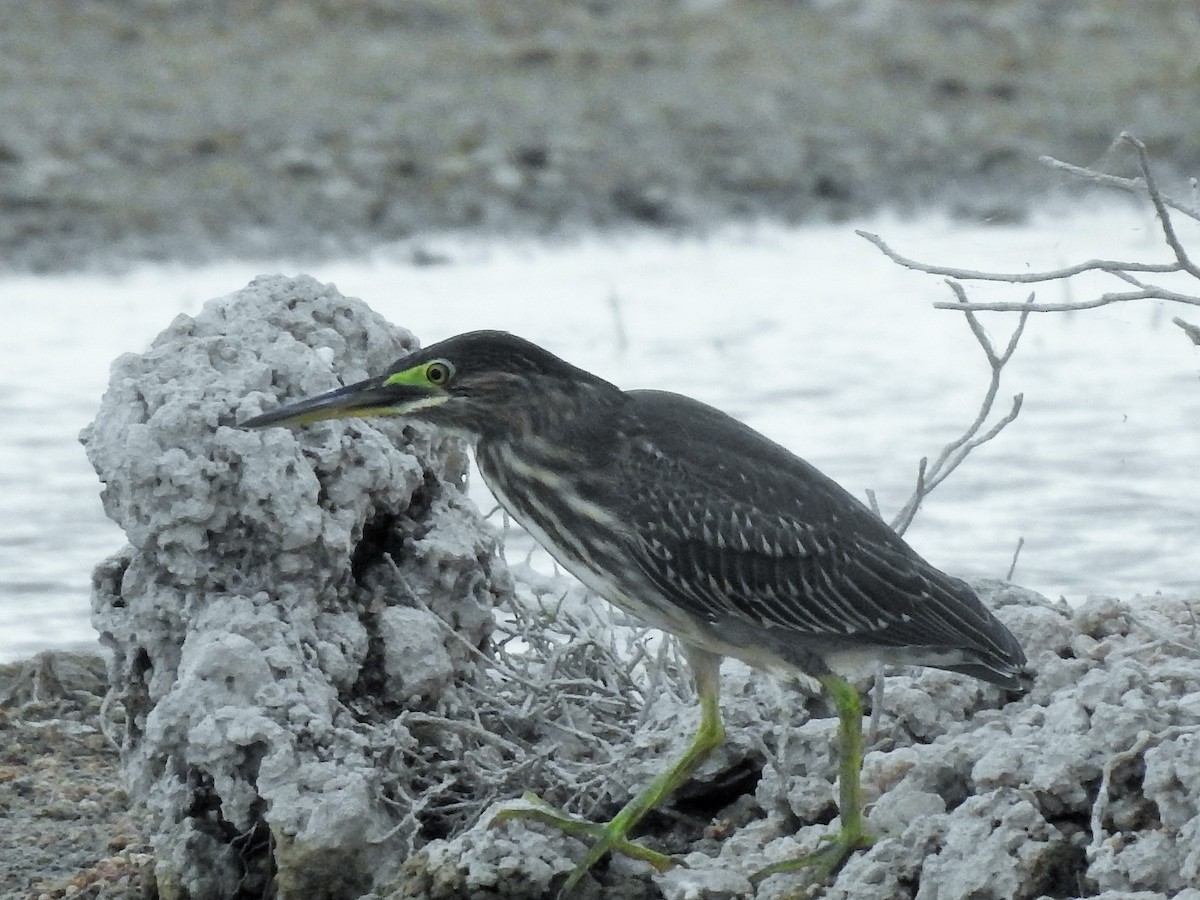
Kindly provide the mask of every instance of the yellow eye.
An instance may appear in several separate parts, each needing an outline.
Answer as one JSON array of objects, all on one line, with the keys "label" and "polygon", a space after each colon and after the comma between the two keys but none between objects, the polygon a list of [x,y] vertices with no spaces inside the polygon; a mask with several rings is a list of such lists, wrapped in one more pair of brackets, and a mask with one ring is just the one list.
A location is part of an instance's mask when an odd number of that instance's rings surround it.
[{"label": "yellow eye", "polygon": [[425,376],[429,383],[435,386],[443,386],[447,384],[452,376],[453,370],[450,364],[440,360],[429,363],[425,371]]}]

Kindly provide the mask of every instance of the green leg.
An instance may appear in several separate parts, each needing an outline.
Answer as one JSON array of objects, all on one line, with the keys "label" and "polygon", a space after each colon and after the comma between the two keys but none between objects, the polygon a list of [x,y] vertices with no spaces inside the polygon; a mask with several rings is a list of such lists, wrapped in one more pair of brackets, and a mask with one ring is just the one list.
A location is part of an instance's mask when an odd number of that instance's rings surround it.
[{"label": "green leg", "polygon": [[720,657],[696,648],[685,647],[685,653],[690,664],[701,709],[700,721],[696,734],[680,758],[605,824],[590,823],[566,816],[535,796],[527,795],[525,799],[533,804],[532,808],[500,811],[492,821],[497,823],[519,818],[530,819],[559,828],[567,833],[595,841],[571,874],[561,892],[566,895],[592,866],[607,853],[616,852],[648,862],[661,872],[675,864],[669,857],[628,840],[626,835],[645,815],[685,782],[725,737],[719,709],[719,673]]},{"label": "green leg", "polygon": [[756,882],[772,874],[807,870],[811,882],[823,882],[838,869],[848,855],[858,849],[869,847],[874,841],[874,836],[867,831],[863,823],[860,778],[863,752],[861,703],[855,688],[844,679],[831,673],[818,679],[832,699],[839,718],[839,809],[841,825],[839,832],[824,839],[830,843],[823,849],[798,859],[781,861],[765,868],[753,875]]}]

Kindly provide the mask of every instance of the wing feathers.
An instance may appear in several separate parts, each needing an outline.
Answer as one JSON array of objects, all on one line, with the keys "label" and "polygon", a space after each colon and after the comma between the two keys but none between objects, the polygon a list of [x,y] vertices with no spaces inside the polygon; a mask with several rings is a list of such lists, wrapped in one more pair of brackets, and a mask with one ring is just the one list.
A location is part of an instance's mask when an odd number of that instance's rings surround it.
[{"label": "wing feathers", "polygon": [[665,593],[714,626],[731,619],[814,637],[855,638],[865,644],[959,649],[1004,658],[1013,650],[994,634],[998,626],[965,584],[934,569],[866,510],[842,509],[840,516],[817,516],[812,521],[761,511],[701,487],[685,498],[678,491],[687,487],[676,470],[653,483],[670,486],[674,496],[641,497],[635,529],[645,550],[638,555],[643,573]]}]

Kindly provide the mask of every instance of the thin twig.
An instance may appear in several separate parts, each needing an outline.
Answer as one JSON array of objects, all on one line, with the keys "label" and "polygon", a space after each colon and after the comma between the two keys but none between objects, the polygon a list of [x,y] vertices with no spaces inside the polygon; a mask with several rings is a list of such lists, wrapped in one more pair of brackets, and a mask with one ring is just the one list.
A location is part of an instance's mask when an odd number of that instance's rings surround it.
[{"label": "thin twig", "polygon": [[612,291],[609,295],[608,300],[613,319],[617,352],[623,356],[628,352],[629,346],[628,334],[625,325],[620,300],[616,292]]},{"label": "thin twig", "polygon": [[483,727],[468,722],[410,710],[400,714],[399,723],[403,725],[422,725],[434,727],[464,736],[469,736],[502,750],[514,758],[521,759],[527,755],[525,749],[505,739]]},{"label": "thin twig", "polygon": [[[1200,306],[1200,296],[1193,296],[1156,287],[1152,290],[1147,290],[1132,292],[1109,292],[1087,301],[1060,303],[1037,303],[1031,304],[1016,302],[971,302],[970,309],[974,312],[1016,312],[1027,311],[1033,313],[1071,312],[1092,309],[1116,303],[1140,300],[1160,300]],[[947,301],[935,301],[932,305],[934,309],[962,310],[958,303]]]},{"label": "thin twig", "polygon": [[1176,651],[1200,659],[1200,643],[1181,641],[1178,636],[1163,630],[1146,622],[1130,610],[1127,614],[1129,622],[1142,630],[1155,639],[1155,644],[1170,646]]},{"label": "thin twig", "polygon": [[[923,500],[957,468],[975,448],[993,439],[1019,415],[1023,399],[1021,394],[1014,395],[1011,409],[984,433],[979,432],[991,414],[1000,385],[1003,369],[1012,357],[1023,333],[1028,317],[1028,310],[1023,312],[1002,353],[997,353],[986,333],[971,309],[962,286],[952,281],[948,284],[959,299],[959,309],[963,311],[972,333],[983,350],[992,371],[988,386],[976,417],[958,438],[945,445],[932,466],[925,457],[919,463],[916,487],[891,524],[898,534],[903,535],[913,520]],[[1032,294],[1027,303],[1033,303]]]},{"label": "thin twig", "polygon": [[1200,326],[1195,325],[1186,321],[1179,317],[1173,317],[1172,322],[1182,329],[1191,341],[1198,346],[1200,346]]},{"label": "thin twig", "polygon": [[1109,795],[1113,773],[1120,764],[1131,761],[1139,756],[1152,744],[1157,745],[1179,736],[1200,731],[1200,724],[1170,726],[1158,732],[1141,731],[1132,746],[1108,759],[1102,769],[1102,778],[1096,799],[1092,807],[1090,819],[1091,842],[1087,850],[1089,856],[1094,857],[1104,842],[1103,818],[1109,803]]},{"label": "thin twig", "polygon": [[[1050,156],[1041,156],[1038,161],[1046,166],[1100,186],[1142,196],[1146,191],[1146,186],[1142,178],[1129,178],[1112,175],[1062,161]],[[1200,220],[1200,206],[1187,204],[1165,195],[1162,200],[1169,207],[1191,218]]]},{"label": "thin twig", "polygon": [[866,743],[867,748],[874,745],[878,736],[885,702],[885,666],[881,663],[877,663],[874,668],[873,679],[873,684],[871,692],[872,706]]},{"label": "thin twig", "polygon": [[1015,571],[1020,553],[1024,545],[1024,536],[1018,537],[1018,539],[1011,561],[1010,565],[1004,579],[1007,582],[1011,582]]},{"label": "thin twig", "polygon": [[1193,277],[1200,278],[1200,269],[1191,260],[1176,234],[1165,202],[1158,188],[1150,166],[1145,144],[1129,133],[1122,133],[1121,139],[1132,146],[1137,154],[1144,179],[1147,193],[1154,207],[1167,244],[1172,250],[1181,269]]},{"label": "thin twig", "polygon": [[1035,272],[1013,273],[999,273],[958,267],[944,266],[921,262],[901,255],[876,234],[863,230],[856,230],[856,234],[873,244],[891,260],[904,268],[963,281],[983,281],[1019,284],[1034,284],[1066,279],[1091,271],[1111,272],[1128,271],[1162,274],[1181,271],[1180,263],[1144,263],[1104,259],[1093,259],[1066,267]]}]

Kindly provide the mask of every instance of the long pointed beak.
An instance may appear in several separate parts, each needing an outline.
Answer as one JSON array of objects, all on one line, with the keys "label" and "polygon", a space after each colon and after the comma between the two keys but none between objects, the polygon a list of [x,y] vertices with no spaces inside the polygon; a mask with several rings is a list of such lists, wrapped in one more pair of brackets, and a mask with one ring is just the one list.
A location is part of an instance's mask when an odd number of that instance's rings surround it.
[{"label": "long pointed beak", "polygon": [[304,425],[324,420],[381,416],[397,416],[444,403],[449,396],[434,388],[404,384],[385,384],[387,376],[379,376],[288,405],[252,418],[239,424],[245,428],[259,428],[280,425]]}]

